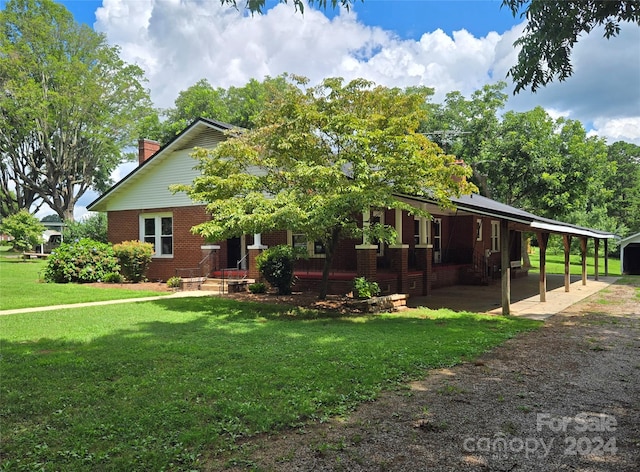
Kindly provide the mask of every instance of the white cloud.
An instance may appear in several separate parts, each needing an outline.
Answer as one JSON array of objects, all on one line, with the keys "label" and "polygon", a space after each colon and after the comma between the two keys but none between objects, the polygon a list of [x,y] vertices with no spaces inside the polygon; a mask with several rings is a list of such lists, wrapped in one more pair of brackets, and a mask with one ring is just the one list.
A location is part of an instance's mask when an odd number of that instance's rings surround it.
[{"label": "white cloud", "polygon": [[621,118],[615,119],[599,118],[594,121],[594,130],[589,133],[589,135],[597,135],[606,138],[608,143],[612,143],[618,141],[626,141],[640,146],[640,117],[632,117],[628,118]]},{"label": "white cloud", "polygon": [[[244,85],[251,78],[261,79],[286,72],[304,75],[316,82],[325,77],[341,76],[347,79],[363,77],[384,85],[396,86],[423,85],[436,88],[435,101],[440,101],[448,91],[458,90],[467,95],[487,83],[504,80],[507,72],[518,58],[512,43],[523,31],[523,24],[501,33],[493,32],[478,38],[463,29],[449,36],[441,30],[425,31],[419,40],[402,40],[393,32],[362,24],[355,13],[342,11],[331,20],[318,10],[306,8],[304,16],[295,12],[291,5],[277,5],[262,16],[250,16],[212,0],[105,0],[96,14],[96,30],[104,32],[111,43],[119,45],[125,60],[139,64],[146,72],[154,103],[160,107],[171,107],[179,92],[205,77],[212,85],[224,87]],[[633,128],[640,118],[640,27],[623,23],[621,36],[606,41],[597,30],[580,40],[573,52],[574,76],[562,83],[553,83],[535,94],[524,92],[509,99],[508,107],[521,112],[541,105],[557,116],[565,116],[582,121],[588,129],[596,128],[598,133],[635,139]],[[626,126],[630,131],[618,131]]]}]

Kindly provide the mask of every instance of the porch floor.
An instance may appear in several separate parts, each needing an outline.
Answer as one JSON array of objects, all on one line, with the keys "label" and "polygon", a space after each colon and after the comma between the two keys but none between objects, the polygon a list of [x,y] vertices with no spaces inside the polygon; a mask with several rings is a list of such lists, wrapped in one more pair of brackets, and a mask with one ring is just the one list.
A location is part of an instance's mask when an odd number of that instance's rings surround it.
[{"label": "porch floor", "polygon": [[[537,272],[527,276],[511,280],[511,315],[534,319],[543,320],[563,310],[577,302],[603,289],[615,282],[619,277],[608,277],[600,276],[599,281],[595,281],[592,277],[588,278],[586,286],[582,285],[580,276],[572,276],[570,290],[567,294],[564,290],[564,276],[555,274],[547,275],[547,285],[546,302],[540,302],[539,291],[539,280]],[[499,280],[495,284],[488,286],[455,286],[438,289],[434,289],[430,296],[418,296],[409,298],[407,305],[411,307],[449,308],[455,311],[467,311],[481,313],[501,314],[501,285]]]}]

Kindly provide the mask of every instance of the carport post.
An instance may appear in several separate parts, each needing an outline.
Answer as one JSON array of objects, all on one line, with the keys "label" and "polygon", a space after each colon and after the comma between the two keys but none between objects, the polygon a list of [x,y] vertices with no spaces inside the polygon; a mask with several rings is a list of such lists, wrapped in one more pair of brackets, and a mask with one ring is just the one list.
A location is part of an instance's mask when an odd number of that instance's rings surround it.
[{"label": "carport post", "polygon": [[604,239],[604,260],[605,272],[605,276],[607,276],[609,275],[608,258],[608,239]]},{"label": "carport post", "polygon": [[538,233],[538,240],[540,252],[539,284],[540,302],[546,302],[546,251],[549,237],[549,233],[545,232]]},{"label": "carport post", "polygon": [[599,279],[599,240],[598,238],[594,238],[594,266],[595,280],[598,281]]},{"label": "carport post", "polygon": [[506,316],[510,314],[510,238],[508,221],[503,219],[500,224],[500,236],[501,258],[501,271],[502,293],[502,315]]},{"label": "carport post", "polygon": [[571,236],[563,233],[564,258],[564,276],[565,292],[570,292],[570,258]]},{"label": "carport post", "polygon": [[582,277],[582,285],[585,286],[587,279],[587,270],[586,266],[587,262],[587,238],[582,236],[580,240],[581,254]]}]

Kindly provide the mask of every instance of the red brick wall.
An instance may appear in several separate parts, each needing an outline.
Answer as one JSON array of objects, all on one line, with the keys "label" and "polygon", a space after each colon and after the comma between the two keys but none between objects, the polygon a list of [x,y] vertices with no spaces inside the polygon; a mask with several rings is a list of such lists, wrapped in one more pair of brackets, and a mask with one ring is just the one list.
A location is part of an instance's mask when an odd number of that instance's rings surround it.
[{"label": "red brick wall", "polygon": [[[108,236],[110,242],[117,243],[129,240],[138,240],[140,236],[140,218],[141,214],[168,213],[173,213],[173,258],[153,258],[146,276],[150,280],[160,280],[165,281],[176,274],[176,269],[188,269],[197,268],[203,256],[200,246],[205,244],[204,238],[191,234],[191,227],[208,219],[204,206],[195,206],[191,207],[167,208],[148,210],[132,210],[108,212]],[[226,253],[222,248],[221,252]]]}]

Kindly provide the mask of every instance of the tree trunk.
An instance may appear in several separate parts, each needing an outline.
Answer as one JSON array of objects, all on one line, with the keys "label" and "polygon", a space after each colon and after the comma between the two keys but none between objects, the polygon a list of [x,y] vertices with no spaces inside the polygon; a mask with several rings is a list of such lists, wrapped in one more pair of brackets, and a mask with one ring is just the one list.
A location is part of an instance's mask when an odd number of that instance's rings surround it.
[{"label": "tree trunk", "polygon": [[334,250],[337,245],[340,236],[341,228],[333,228],[331,237],[327,241],[325,246],[326,250],[326,255],[324,264],[322,277],[319,294],[319,299],[322,300],[326,299],[327,294],[328,290],[329,276],[330,271],[334,254]]}]

